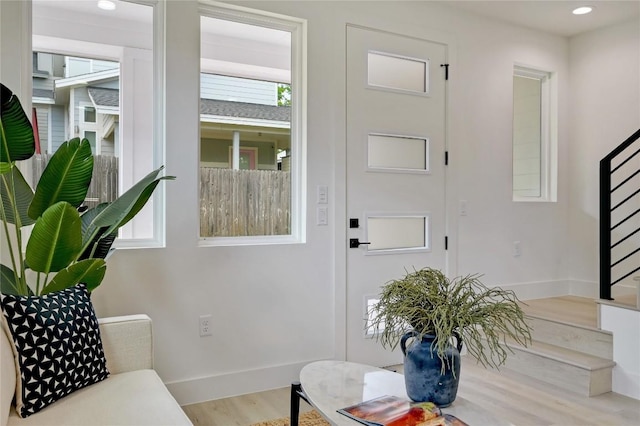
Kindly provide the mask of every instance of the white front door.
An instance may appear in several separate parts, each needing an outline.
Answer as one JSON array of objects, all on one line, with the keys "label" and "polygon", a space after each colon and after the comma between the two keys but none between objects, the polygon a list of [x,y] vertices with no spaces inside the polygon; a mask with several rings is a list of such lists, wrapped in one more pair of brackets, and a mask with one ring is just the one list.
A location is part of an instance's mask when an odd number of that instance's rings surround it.
[{"label": "white front door", "polygon": [[347,360],[381,366],[399,363],[402,359],[399,349],[392,351],[381,347],[366,330],[367,304],[374,302],[383,284],[410,271],[427,266],[445,270],[445,81],[447,45],[369,29],[347,26],[347,201],[348,227],[347,244],[368,243],[347,249]]}]

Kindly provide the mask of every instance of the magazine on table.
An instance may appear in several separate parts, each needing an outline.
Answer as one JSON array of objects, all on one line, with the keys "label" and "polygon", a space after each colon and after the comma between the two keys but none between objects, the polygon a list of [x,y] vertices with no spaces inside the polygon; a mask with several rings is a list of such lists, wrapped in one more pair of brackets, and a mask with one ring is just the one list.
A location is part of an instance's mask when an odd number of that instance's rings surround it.
[{"label": "magazine on table", "polygon": [[468,426],[467,424],[454,416],[449,414],[443,414],[440,409],[433,403],[429,402],[415,403],[399,397],[393,396],[384,396],[369,400],[347,407],[338,410],[338,412],[357,421],[369,426]]}]

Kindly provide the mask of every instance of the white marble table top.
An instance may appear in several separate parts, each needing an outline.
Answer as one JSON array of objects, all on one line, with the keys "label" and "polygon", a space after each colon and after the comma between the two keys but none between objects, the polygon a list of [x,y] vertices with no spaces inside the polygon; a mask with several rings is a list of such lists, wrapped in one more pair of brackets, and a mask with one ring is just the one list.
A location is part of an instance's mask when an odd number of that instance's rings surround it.
[{"label": "white marble table top", "polygon": [[[392,395],[407,398],[403,375],[375,367],[350,362],[338,361],[319,361],[308,364],[300,372],[300,382],[304,391],[312,405],[328,420],[335,425],[355,426],[359,423],[337,412],[337,410],[357,403],[385,395]],[[510,423],[497,419],[487,410],[458,396],[451,406],[442,409],[443,413],[453,414],[471,426],[497,426],[510,425]]]}]

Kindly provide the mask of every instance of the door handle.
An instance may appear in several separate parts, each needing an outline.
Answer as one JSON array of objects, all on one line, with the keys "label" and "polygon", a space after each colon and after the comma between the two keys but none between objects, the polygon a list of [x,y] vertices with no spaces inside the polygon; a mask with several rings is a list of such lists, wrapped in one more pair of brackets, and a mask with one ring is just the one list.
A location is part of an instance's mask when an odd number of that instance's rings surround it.
[{"label": "door handle", "polygon": [[361,245],[368,245],[372,243],[368,242],[360,242],[358,238],[353,238],[349,239],[349,248],[357,248]]}]

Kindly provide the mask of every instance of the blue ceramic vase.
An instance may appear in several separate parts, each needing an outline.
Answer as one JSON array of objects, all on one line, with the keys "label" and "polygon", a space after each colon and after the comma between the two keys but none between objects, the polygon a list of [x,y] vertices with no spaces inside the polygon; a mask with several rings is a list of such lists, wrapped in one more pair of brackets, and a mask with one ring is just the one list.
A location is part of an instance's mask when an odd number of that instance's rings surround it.
[{"label": "blue ceramic vase", "polygon": [[[456,347],[449,345],[445,352],[445,356],[450,362],[443,375],[441,369],[442,363],[433,344],[436,339],[435,335],[424,335],[421,340],[416,340],[417,333],[413,330],[402,337],[400,343],[404,357],[404,372],[407,395],[415,402],[432,402],[441,407],[447,407],[455,400],[457,392],[460,374],[460,351],[463,345],[460,337],[456,335]],[[451,366],[455,369],[455,377],[452,370]],[[412,337],[414,341],[407,343]]]}]

